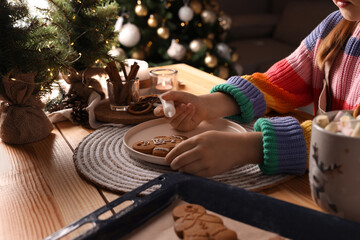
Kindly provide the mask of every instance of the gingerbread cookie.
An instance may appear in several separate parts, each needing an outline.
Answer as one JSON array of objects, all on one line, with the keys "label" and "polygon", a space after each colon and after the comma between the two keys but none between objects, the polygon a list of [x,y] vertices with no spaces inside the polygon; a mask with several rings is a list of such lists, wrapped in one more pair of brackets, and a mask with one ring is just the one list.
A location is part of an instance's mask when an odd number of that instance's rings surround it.
[{"label": "gingerbread cookie", "polygon": [[164,157],[175,147],[177,143],[179,143],[183,141],[188,138],[186,136],[178,135],[174,135],[170,136],[157,136],[151,139],[147,140],[143,140],[135,142],[132,146],[133,149],[142,153],[149,154],[151,154],[155,156]]},{"label": "gingerbread cookie", "polygon": [[224,226],[222,219],[217,216],[207,213],[205,208],[199,205],[195,204],[185,204],[175,207],[172,213],[175,221],[174,225],[174,229],[177,235],[184,240],[188,239],[199,240],[237,240],[237,233],[229,229]]},{"label": "gingerbread cookie", "polygon": [[155,144],[151,141],[147,140],[143,140],[141,141],[135,142],[132,146],[133,149],[142,153],[148,154],[152,154],[153,148],[154,150]]},{"label": "gingerbread cookie", "polygon": [[169,138],[175,140],[175,143],[179,143],[187,139],[187,137],[182,135],[173,135]]}]

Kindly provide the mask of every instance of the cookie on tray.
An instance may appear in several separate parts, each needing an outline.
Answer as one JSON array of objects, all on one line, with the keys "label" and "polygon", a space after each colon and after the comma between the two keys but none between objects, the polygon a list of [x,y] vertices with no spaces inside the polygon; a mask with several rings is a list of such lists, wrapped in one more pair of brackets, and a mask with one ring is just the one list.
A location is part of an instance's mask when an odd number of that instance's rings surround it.
[{"label": "cookie on tray", "polygon": [[174,208],[172,214],[175,221],[174,225],[174,229],[177,235],[182,239],[204,240],[208,239],[217,240],[236,240],[237,236],[236,232],[229,229],[225,227],[223,222],[221,218],[217,216],[207,213],[205,208],[199,205],[195,204],[183,204]]}]

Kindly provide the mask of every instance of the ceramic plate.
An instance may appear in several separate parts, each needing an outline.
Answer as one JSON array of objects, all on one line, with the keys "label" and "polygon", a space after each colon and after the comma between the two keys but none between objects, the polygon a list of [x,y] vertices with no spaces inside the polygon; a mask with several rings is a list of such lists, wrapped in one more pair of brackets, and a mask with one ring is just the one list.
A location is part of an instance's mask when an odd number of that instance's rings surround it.
[{"label": "ceramic plate", "polygon": [[228,132],[247,132],[241,125],[225,119],[217,119],[209,121],[205,121],[200,124],[197,128],[191,131],[185,132],[178,131],[173,128],[163,117],[159,119],[151,120],[140,124],[135,126],[127,131],[127,132],[124,136],[123,140],[125,147],[129,154],[132,158],[141,160],[157,164],[166,165],[164,158],[142,153],[134,150],[132,147],[133,143],[138,141],[151,139],[157,136],[162,136],[181,135],[185,136],[189,138],[203,132],[210,130],[214,130]]}]

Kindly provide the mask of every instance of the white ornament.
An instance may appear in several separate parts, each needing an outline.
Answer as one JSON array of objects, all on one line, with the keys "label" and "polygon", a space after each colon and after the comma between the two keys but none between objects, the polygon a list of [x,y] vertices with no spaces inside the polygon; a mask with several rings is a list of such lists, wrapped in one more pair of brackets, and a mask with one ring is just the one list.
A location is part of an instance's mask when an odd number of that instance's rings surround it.
[{"label": "white ornament", "polygon": [[205,43],[200,39],[195,39],[191,41],[189,45],[190,50],[195,53],[201,50],[205,45]]},{"label": "white ornament", "polygon": [[183,45],[178,43],[175,39],[173,39],[169,48],[167,51],[167,54],[173,59],[178,60],[176,61],[181,61],[184,57],[186,53],[186,49]]},{"label": "white ornament", "polygon": [[238,76],[239,75],[240,76],[244,74],[244,70],[243,66],[239,63],[236,63],[234,66],[234,68]]},{"label": "white ornament", "polygon": [[114,58],[121,59],[126,58],[126,54],[124,50],[122,48],[118,48],[114,47],[112,49],[108,51],[108,55]]},{"label": "white ornament", "polygon": [[119,36],[119,40],[120,44],[126,47],[132,47],[138,44],[141,36],[139,28],[135,25],[131,23],[125,23],[127,24],[123,25],[120,31]]},{"label": "white ornament", "polygon": [[114,26],[114,32],[120,32],[122,25],[123,25],[124,17],[120,16],[117,20]]},{"label": "white ornament", "polygon": [[231,60],[231,51],[232,51],[230,47],[227,44],[223,43],[218,43],[216,46],[217,53],[222,57],[226,59],[227,60]]},{"label": "white ornament", "polygon": [[179,9],[178,15],[180,20],[186,22],[188,22],[192,20],[194,15],[194,13],[191,7],[190,7],[186,5],[185,5]]},{"label": "white ornament", "polygon": [[225,31],[230,30],[232,24],[232,20],[228,15],[224,14],[221,16],[220,16],[218,20],[219,20],[219,24]]}]

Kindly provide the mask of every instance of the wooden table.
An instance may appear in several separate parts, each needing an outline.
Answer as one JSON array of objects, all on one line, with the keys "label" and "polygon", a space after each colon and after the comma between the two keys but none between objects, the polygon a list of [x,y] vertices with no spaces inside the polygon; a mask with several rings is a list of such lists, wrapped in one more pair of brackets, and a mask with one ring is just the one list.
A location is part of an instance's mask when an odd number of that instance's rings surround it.
[{"label": "wooden table", "polygon": [[[95,187],[81,178],[76,171],[72,160],[74,150],[84,137],[90,134],[93,130],[74,125],[67,120],[54,125],[53,131],[46,139],[34,143],[16,146],[0,143],[0,239],[41,239],[49,235],[106,204],[120,196]],[[313,209],[321,211],[311,198],[307,174],[260,192],[269,196]],[[178,64],[170,66],[179,71],[178,78],[186,84],[184,90],[197,94],[209,93],[210,89],[215,85],[224,82],[224,80],[184,64]],[[298,111],[293,114],[301,121],[312,117],[308,114]],[[73,237],[79,233],[74,233],[68,237]],[[85,226],[83,231],[91,226]]]}]

